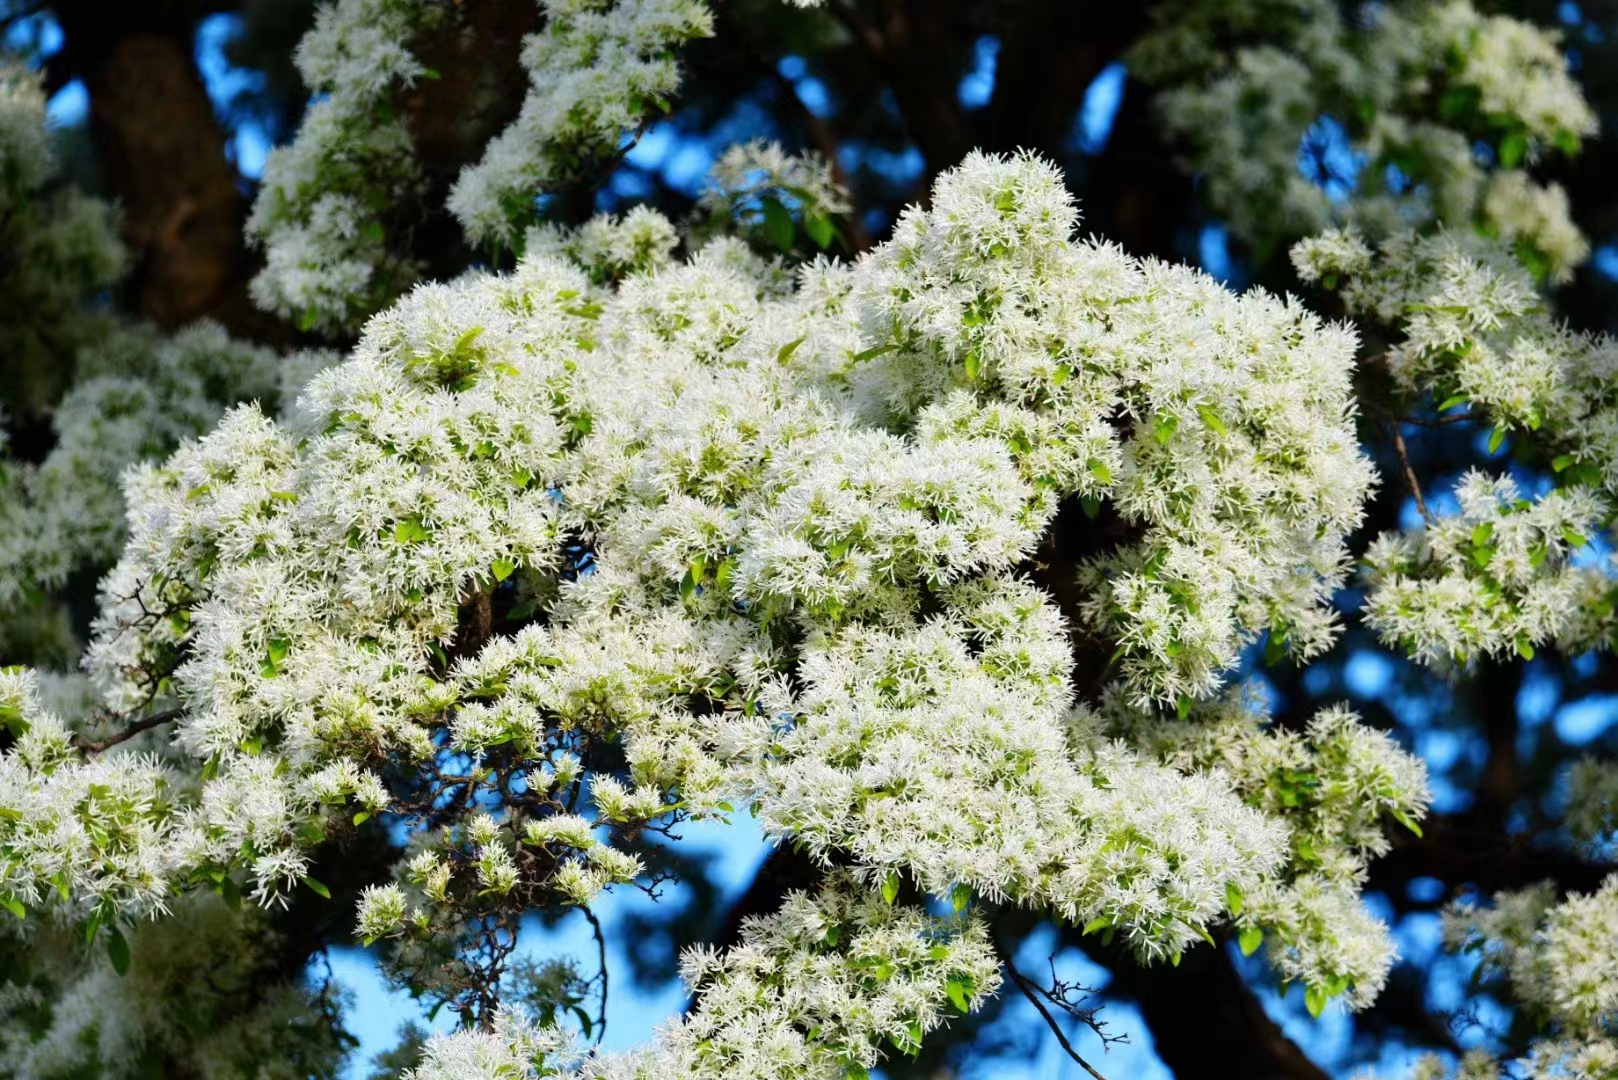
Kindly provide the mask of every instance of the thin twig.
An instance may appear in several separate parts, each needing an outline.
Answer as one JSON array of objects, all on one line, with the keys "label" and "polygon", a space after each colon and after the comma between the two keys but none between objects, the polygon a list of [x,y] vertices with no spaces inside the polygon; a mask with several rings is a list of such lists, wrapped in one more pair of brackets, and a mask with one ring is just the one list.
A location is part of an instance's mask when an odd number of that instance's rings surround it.
[{"label": "thin twig", "polygon": [[1395,418],[1397,423],[1432,428],[1473,421],[1478,418],[1473,412],[1466,412],[1430,418],[1411,416],[1407,415]]},{"label": "thin twig", "polygon": [[1005,966],[1013,982],[1024,996],[1033,1004],[1057,1038],[1060,1045],[1066,1053],[1096,1080],[1106,1080],[1106,1078],[1078,1054],[1065,1035],[1056,1019],[1041,1001],[1030,981],[1018,971],[1009,960]]},{"label": "thin twig", "polygon": [[1435,524],[1435,519],[1425,501],[1417,478],[1409,459],[1407,448],[1400,425],[1396,422],[1390,425],[1395,450],[1401,464],[1405,478],[1415,500],[1417,507],[1423,518],[1429,526]]},{"label": "thin twig", "polygon": [[588,905],[581,908],[591,925],[598,946],[599,970],[601,982],[600,999],[601,1005],[598,1024],[595,1034],[595,1042],[598,1046],[603,1038],[607,1022],[608,974],[605,940],[603,930],[598,918]]},{"label": "thin twig", "polygon": [[181,715],[181,710],[176,708],[163,711],[133,722],[123,730],[98,741],[89,740],[80,735],[73,736],[72,745],[88,754],[95,754],[128,740],[143,732],[173,721]]}]

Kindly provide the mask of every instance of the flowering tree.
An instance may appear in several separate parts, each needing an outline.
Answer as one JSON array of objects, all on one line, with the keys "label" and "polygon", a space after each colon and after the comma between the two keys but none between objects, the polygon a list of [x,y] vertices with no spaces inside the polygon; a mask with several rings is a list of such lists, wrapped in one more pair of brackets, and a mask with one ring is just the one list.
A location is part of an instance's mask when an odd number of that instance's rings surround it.
[{"label": "flowering tree", "polygon": [[[58,333],[35,368],[76,352],[70,385],[40,388],[55,437],[4,462],[0,644],[31,663],[0,670],[0,904],[9,910],[0,1070],[12,1075],[335,1075],[349,1047],[340,993],[298,970],[330,941],[358,940],[401,987],[459,1022],[384,1063],[406,1077],[861,1077],[918,1073],[970,1057],[973,1022],[1020,994],[1091,1076],[1107,1064],[1062,1022],[1111,1038],[1082,987],[1015,966],[1015,943],[1043,924],[1103,960],[1144,1009],[1166,1062],[1190,1076],[1207,1047],[1174,1046],[1174,1022],[1219,1029],[1229,1069],[1260,1075],[1323,1075],[1255,1006],[1256,987],[1295,988],[1307,1015],[1342,1009],[1436,1051],[1417,1075],[1600,1077],[1618,1074],[1618,878],[1606,877],[1618,775],[1602,758],[1527,751],[1499,684],[1561,657],[1604,673],[1618,596],[1602,533],[1618,513],[1618,346],[1552,313],[1590,253],[1565,187],[1551,178],[1599,127],[1554,32],[1468,4],[1172,3],[1105,19],[1076,71],[1008,70],[981,118],[924,61],[929,39],[958,50],[986,18],[1007,60],[1053,59],[1069,29],[1041,2],[953,15],[837,0],[730,10],[694,0],[336,0],[319,8],[293,57],[312,98],[293,137],[270,153],[244,229],[262,262],[230,279],[262,310],[180,330],[164,323],[176,294],[132,293],[147,327],[95,300],[125,262],[110,210],[62,187],[43,135],[43,91],[21,67],[0,83],[0,150],[16,250],[57,255],[21,264],[3,302]],[[686,205],[593,207],[626,178],[636,141],[679,121],[682,95],[723,95],[721,49],[777,55],[767,32],[872,57],[929,175],[888,229],[821,114],[792,97],[815,152],[731,139]],[[692,1004],[629,1053],[597,1049],[610,992],[605,965],[524,953],[525,919],[583,911],[609,890],[647,890],[693,870],[675,844],[687,822],[753,820],[777,849],[730,925],[679,958]],[[1260,277],[1296,291],[1232,290],[1206,273],[1087,234],[1055,154],[1099,63],[1120,55],[1153,90],[1158,185],[1198,176],[1197,213],[1218,215]],[[1303,692],[1374,638],[1430,697],[1477,692],[1489,708],[1474,807],[1440,807],[1407,727]],[[1407,999],[1385,895],[1415,878],[1436,880],[1448,942],[1515,1021],[1480,1048]],[[1325,141],[1347,178],[1300,169],[1300,150]],[[1130,236],[1135,194],[1110,219]]]}]

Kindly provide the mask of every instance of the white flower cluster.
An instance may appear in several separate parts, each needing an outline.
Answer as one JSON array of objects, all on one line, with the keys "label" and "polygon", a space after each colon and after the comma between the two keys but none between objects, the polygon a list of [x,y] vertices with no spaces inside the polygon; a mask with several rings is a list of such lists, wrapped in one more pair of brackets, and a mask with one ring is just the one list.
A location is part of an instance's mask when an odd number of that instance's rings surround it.
[{"label": "white flower cluster", "polygon": [[852,211],[849,194],[833,178],[830,164],[813,151],[802,155],[787,154],[777,143],[756,140],[728,148],[711,169],[708,186],[699,199],[699,205],[719,227],[761,239],[770,247],[784,252],[793,248],[798,220],[814,245],[822,249],[830,247],[837,234],[831,218]]},{"label": "white flower cluster", "polygon": [[538,1025],[521,1007],[503,1007],[494,1018],[490,1030],[464,1030],[449,1034],[436,1034],[428,1039],[420,1064],[405,1074],[406,1080],[533,1080],[559,1074],[558,1065],[574,1057],[569,1033],[564,1029],[549,1025]]},{"label": "white flower cluster", "polygon": [[[1262,251],[1335,224],[1354,223],[1374,235],[1435,222],[1459,230],[1488,225],[1517,243],[1525,260],[1543,276],[1562,281],[1588,253],[1558,186],[1538,186],[1518,169],[1551,149],[1570,155],[1596,130],[1595,116],[1571,77],[1555,33],[1505,16],[1481,14],[1469,0],[1342,7],[1322,0],[1252,4],[1184,2],[1154,11],[1157,28],[1134,48],[1134,71],[1161,87],[1162,118],[1171,136],[1188,148],[1187,158],[1213,210],[1241,237]],[[1486,158],[1474,152],[1480,142],[1493,149]],[[1301,157],[1318,176],[1301,174]]]},{"label": "white flower cluster", "polygon": [[[1563,1077],[1603,1077],[1618,1069],[1618,877],[1609,877],[1595,893],[1571,894],[1559,899],[1548,885],[1495,896],[1489,909],[1462,902],[1446,912],[1444,931],[1447,948],[1476,954],[1480,959],[1479,978],[1487,985],[1504,984],[1531,1016],[1540,1033],[1512,1074],[1546,1080]],[[1499,1073],[1480,1071],[1478,1075],[1493,1078]]]},{"label": "white flower cluster", "polygon": [[1442,413],[1462,405],[1494,425],[1490,446],[1497,448],[1511,430],[1545,454],[1561,488],[1532,500],[1522,499],[1513,481],[1469,473],[1456,490],[1463,514],[1435,522],[1421,532],[1378,539],[1366,556],[1372,572],[1368,617],[1385,639],[1426,663],[1465,663],[1472,657],[1517,652],[1526,657],[1551,639],[1576,649],[1599,645],[1612,629],[1612,578],[1603,567],[1570,565],[1569,557],[1601,529],[1612,514],[1612,492],[1618,488],[1618,402],[1613,395],[1618,348],[1610,338],[1578,335],[1548,318],[1527,274],[1495,245],[1444,232],[1430,237],[1395,236],[1372,252],[1353,232],[1331,231],[1295,246],[1292,257],[1301,276],[1340,289],[1347,308],[1388,327],[1394,343],[1383,359],[1400,389],[1413,398],[1430,393]]},{"label": "white flower cluster", "polygon": [[[302,882],[322,838],[387,811],[419,826],[410,857],[359,902],[360,934],[382,940],[401,979],[448,1000],[476,985],[479,946],[538,903],[579,904],[644,874],[627,838],[749,802],[770,832],[850,869],[813,900],[798,898],[725,958],[701,961],[699,1013],[665,1043],[675,1063],[729,1070],[800,1061],[811,1076],[870,1061],[879,1038],[909,1050],[951,1005],[964,1012],[995,984],[981,932],[891,905],[907,882],[965,908],[974,895],[1015,902],[1121,937],[1143,958],[1174,957],[1249,904],[1289,951],[1276,964],[1319,996],[1373,994],[1387,956],[1357,907],[1353,872],[1307,876],[1300,835],[1353,859],[1378,850],[1378,815],[1420,812],[1412,767],[1343,717],[1323,720],[1291,757],[1327,779],[1298,819],[1202,761],[1188,766],[1066,723],[1073,667],[1067,630],[1051,599],[1020,576],[1061,500],[1072,496],[1130,526],[1085,572],[1089,628],[1116,657],[1119,701],[1190,703],[1214,691],[1241,644],[1266,629],[1307,655],[1332,634],[1325,606],[1371,478],[1352,436],[1351,334],[1259,292],[1236,298],[1205,277],[1072,239],[1075,215],[1058,173],[1036,159],[974,156],[938,181],[929,211],[907,211],[892,242],[851,266],[816,260],[791,278],[736,239],[715,241],[685,263],[666,262],[663,227],[639,215],[644,255],[604,272],[533,252],[512,273],[421,287],[370,323],[351,359],[314,377],[286,424],[243,405],[204,438],[129,476],[130,540],[104,591],[88,664],[106,709],[129,715],[176,706],[175,748],[203,767],[200,792],[145,809],[118,840],[159,869],[151,896],[193,884],[274,904]],[[85,784],[96,769],[63,750],[50,770],[18,758],[14,800]],[[443,1076],[485,1060],[523,1070],[513,1038],[438,1044]],[[53,872],[47,851],[18,862],[19,888],[40,890]]]},{"label": "white flower cluster", "polygon": [[1571,555],[1597,533],[1608,511],[1606,503],[1585,487],[1553,491],[1533,501],[1521,497],[1516,483],[1508,476],[1494,478],[1473,469],[1455,487],[1461,510],[1415,532],[1383,534],[1365,555],[1371,588],[1366,601],[1366,622],[1387,644],[1428,665],[1465,665],[1475,657],[1517,654],[1531,660],[1537,648],[1557,639],[1588,640],[1592,615],[1585,610],[1604,603],[1613,583],[1604,571],[1570,564]]},{"label": "white flower cluster", "polygon": [[537,196],[618,152],[658,111],[666,111],[681,79],[674,51],[687,41],[712,35],[712,15],[702,0],[544,0],[545,26],[524,43],[522,61],[529,74],[530,88],[517,119],[488,145],[481,161],[464,169],[449,196],[448,205],[474,244],[510,247],[537,215]]},{"label": "white flower cluster", "polygon": [[1573,271],[1589,255],[1589,245],[1573,224],[1566,191],[1557,183],[1539,185],[1521,170],[1506,170],[1493,174],[1483,197],[1483,214],[1488,224],[1503,241],[1518,246],[1518,257],[1532,267],[1539,265],[1542,271],[1539,276],[1559,285],[1571,280]]},{"label": "white flower cluster", "polygon": [[1576,841],[1606,851],[1618,837],[1618,767],[1611,761],[1587,757],[1575,762],[1569,769],[1566,782],[1568,799],[1565,820],[1568,829]]},{"label": "white flower cluster", "polygon": [[266,266],[252,282],[253,298],[262,308],[298,322],[301,328],[336,333],[354,328],[416,279],[418,267],[389,247],[383,221],[387,210],[421,183],[410,132],[394,108],[394,94],[431,74],[410,50],[411,41],[452,16],[442,0],[336,0],[319,9],[314,26],[300,43],[295,56],[300,75],[315,94],[293,143],[271,150],[246,232],[265,248]]},{"label": "white flower cluster", "polygon": [[69,573],[84,566],[104,567],[116,559],[124,541],[121,472],[134,462],[168,455],[183,439],[194,438],[213,426],[231,403],[257,399],[272,407],[279,405],[281,360],[269,349],[232,341],[218,325],[202,322],[166,339],[143,329],[127,329],[80,353],[78,381],[56,406],[52,419],[58,440],[39,465],[8,464],[9,480],[0,498],[0,607],[14,603],[24,588],[58,586]]},{"label": "white flower cluster", "polygon": [[7,254],[0,272],[0,343],[8,358],[4,399],[31,407],[41,406],[34,383],[53,385],[77,348],[96,339],[108,321],[97,309],[96,294],[116,282],[126,268],[127,256],[118,237],[117,216],[111,204],[60,182],[60,165],[46,115],[46,97],[40,76],[14,56],[0,57],[0,246]]},{"label": "white flower cluster", "polygon": [[176,777],[153,758],[139,755],[109,755],[82,762],[65,724],[40,701],[36,678],[31,670],[0,668],[0,723],[13,735],[14,743],[0,758],[0,903],[18,916],[52,901],[71,906],[73,913],[109,922],[114,914],[152,915],[166,912],[176,869],[172,838]]},{"label": "white flower cluster", "polygon": [[1387,365],[1402,389],[1411,394],[1429,392],[1447,409],[1467,402],[1502,430],[1515,430],[1569,456],[1557,471],[1573,468],[1585,482],[1618,489],[1618,407],[1612,390],[1618,369],[1618,346],[1610,337],[1578,335],[1550,318],[1528,275],[1495,245],[1450,232],[1424,237],[1397,235],[1381,243],[1373,254],[1354,233],[1333,231],[1295,246],[1292,257],[1301,277],[1340,290],[1348,310],[1384,324],[1402,337],[1388,353]]},{"label": "white flower cluster", "polygon": [[0,1056],[10,1077],[46,1077],[74,1075],[130,1076],[169,1065],[214,1080],[300,1080],[339,1073],[346,1050],[339,996],[332,986],[310,986],[301,974],[288,982],[278,969],[276,949],[283,944],[266,919],[252,909],[233,911],[213,895],[179,898],[171,918],[126,927],[129,960],[122,973],[100,948],[86,955],[83,938],[70,926],[42,920],[29,923],[22,940],[6,943],[24,949],[29,977],[14,976],[0,993]]},{"label": "white flower cluster", "polygon": [[680,240],[679,233],[667,218],[645,206],[635,206],[620,218],[600,214],[575,229],[566,229],[547,223],[530,229],[524,238],[523,249],[526,255],[560,257],[577,263],[586,269],[595,284],[616,282],[635,274],[659,270],[669,266]]},{"label": "white flower cluster", "polygon": [[[294,142],[271,152],[247,229],[265,249],[266,265],[252,285],[256,303],[306,328],[334,335],[355,330],[413,283],[421,270],[388,236],[390,209],[422,193],[423,181],[406,116],[396,107],[399,91],[436,76],[416,55],[428,35],[452,32],[460,10],[445,0],[334,0],[321,8],[295,59],[314,95]],[[680,82],[677,49],[712,32],[713,17],[703,0],[546,0],[542,29],[524,41],[521,60],[531,85],[517,118],[485,147],[480,161],[465,167],[448,195],[448,206],[475,247],[513,248],[521,241],[582,258],[598,282],[651,266],[671,247],[672,227],[641,209],[610,225],[593,223],[571,233],[537,225],[542,196],[581,179],[628,147],[652,120],[669,109]],[[818,248],[829,247],[836,234],[831,218],[849,207],[818,158],[789,156],[771,144],[732,148],[719,162],[715,190],[708,195],[736,227],[754,227],[791,245],[792,206]]]},{"label": "white flower cluster", "polygon": [[1345,572],[1343,538],[1356,524],[1373,477],[1354,440],[1349,379],[1355,338],[1348,327],[1324,325],[1298,305],[1255,293],[1237,299],[1205,275],[1159,263],[1134,261],[1107,245],[1067,241],[1075,216],[1068,195],[1051,172],[1024,161],[1014,168],[974,156],[938,185],[931,212],[907,211],[890,242],[874,254],[869,282],[860,290],[863,326],[878,355],[846,376],[867,399],[866,410],[902,418],[931,403],[921,425],[999,437],[1032,490],[1030,525],[1041,526],[1055,499],[1072,493],[1109,507],[1138,531],[1139,540],[1091,563],[1084,574],[1090,623],[1119,649],[1118,667],[1140,701],[1208,696],[1248,638],[1270,628],[1303,657],[1324,649],[1334,631],[1326,600]]},{"label": "white flower cluster", "polygon": [[748,731],[727,736],[765,761],[756,797],[765,831],[791,838],[816,854],[851,851],[874,877],[907,870],[924,892],[943,897],[959,886],[983,896],[1052,911],[1076,926],[1114,927],[1144,959],[1177,955],[1226,909],[1229,889],[1252,890],[1274,867],[1286,840],[1275,824],[1241,805],[1219,778],[1147,764],[1121,745],[1102,742],[1068,748],[1060,718],[1067,699],[1065,634],[1059,617],[1037,590],[1019,582],[987,580],[943,592],[954,617],[905,633],[849,629],[806,653],[800,667],[805,689],[794,703],[790,727],[777,718],[756,718]]},{"label": "white flower cluster", "polygon": [[842,875],[834,875],[816,894],[790,893],[777,913],[745,923],[739,945],[722,955],[698,947],[682,957],[682,975],[699,1002],[693,1013],[664,1027],[650,1047],[625,1054],[599,1054],[575,1066],[558,1029],[538,1027],[516,1013],[502,1013],[491,1033],[466,1031],[430,1040],[423,1064],[409,1074],[412,1080],[480,1080],[491,1075],[531,1078],[560,1072],[586,1080],[772,1080],[785,1076],[829,1080],[867,1073],[890,1051],[915,1054],[925,1035],[954,1015],[973,1011],[1000,986],[999,964],[982,924],[973,917],[936,918],[908,905],[893,903]]},{"label": "white flower cluster", "polygon": [[1239,693],[1194,709],[1184,721],[1131,710],[1115,697],[1098,712],[1081,707],[1071,721],[1079,733],[1100,730],[1126,739],[1180,772],[1219,769],[1246,803],[1290,827],[1286,873],[1233,896],[1232,911],[1243,951],[1250,954],[1265,943],[1267,958],[1284,981],[1303,984],[1309,1009],[1318,1014],[1329,1000],[1341,994],[1350,1008],[1364,1008],[1378,996],[1396,954],[1390,934],[1358,897],[1370,859],[1388,850],[1385,817],[1413,830],[1430,801],[1422,762],[1399,748],[1387,735],[1361,725],[1355,715],[1339,707],[1319,712],[1302,732],[1272,728],[1260,706]]},{"label": "white flower cluster", "polygon": [[1454,83],[1478,93],[1478,109],[1489,118],[1519,123],[1528,136],[1545,144],[1573,143],[1597,133],[1597,119],[1568,72],[1568,60],[1560,45],[1560,35],[1506,16],[1481,14],[1465,0],[1450,0],[1434,7],[1430,18],[1435,38],[1449,50],[1450,63],[1455,64]]}]

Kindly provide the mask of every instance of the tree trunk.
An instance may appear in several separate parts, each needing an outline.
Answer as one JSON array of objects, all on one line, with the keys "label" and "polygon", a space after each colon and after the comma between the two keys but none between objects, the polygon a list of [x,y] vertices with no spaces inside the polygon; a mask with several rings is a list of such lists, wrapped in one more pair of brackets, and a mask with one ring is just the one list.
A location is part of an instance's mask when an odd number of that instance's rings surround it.
[{"label": "tree trunk", "polygon": [[183,12],[162,4],[110,8],[98,2],[56,4],[65,39],[64,51],[51,63],[52,82],[81,77],[89,94],[91,130],[113,193],[123,208],[125,240],[131,250],[133,270],[124,287],[133,310],[164,328],[174,328],[208,314],[239,334],[260,321],[247,296],[248,262],[241,235],[245,204],[237,173],[225,154],[225,138],[194,60],[191,43],[197,11]]}]

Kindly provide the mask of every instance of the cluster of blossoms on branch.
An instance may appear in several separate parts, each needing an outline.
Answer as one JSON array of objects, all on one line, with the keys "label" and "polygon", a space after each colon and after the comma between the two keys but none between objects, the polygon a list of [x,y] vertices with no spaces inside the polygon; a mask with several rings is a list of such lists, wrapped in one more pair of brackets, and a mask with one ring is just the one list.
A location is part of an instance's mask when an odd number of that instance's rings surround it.
[{"label": "cluster of blossoms on branch", "polygon": [[[553,235],[510,273],[420,287],[373,321],[350,359],[315,376],[283,423],[245,405],[167,460],[129,474],[129,544],[107,580],[87,662],[104,708],[133,716],[175,709],[175,752],[201,769],[196,786],[178,785],[162,764],[115,751],[83,762],[19,674],[5,805],[30,812],[0,817],[9,902],[110,933],[198,888],[274,903],[304,886],[319,845],[387,812],[416,826],[408,856],[360,900],[359,933],[384,945],[396,977],[486,1027],[434,1042],[420,1075],[454,1075],[455,1062],[565,1056],[564,1043],[501,1003],[522,912],[648,881],[636,848],[643,834],[748,806],[768,833],[844,870],[754,927],[738,948],[687,962],[698,1008],[637,1059],[587,1058],[576,1067],[604,1075],[808,1074],[865,1069],[995,989],[997,962],[977,920],[979,904],[1017,904],[1125,942],[1141,959],[1174,959],[1229,919],[1315,1007],[1373,999],[1392,959],[1386,932],[1358,904],[1359,870],[1389,823],[1413,823],[1427,801],[1420,765],[1345,714],[1324,715],[1303,744],[1247,724],[1255,765],[1245,769],[1073,717],[1072,633],[1113,652],[1111,710],[1155,732],[1154,703],[1190,716],[1260,633],[1310,656],[1333,636],[1328,606],[1372,475],[1352,436],[1352,333],[1266,294],[1232,295],[1204,276],[1072,237],[1077,217],[1057,172],[1035,159],[974,156],[939,180],[929,209],[907,211],[890,242],[851,265],[817,259],[791,277],[735,239],[716,239],[683,263],[647,213]],[[1118,539],[1086,565],[1083,625],[1071,627],[1024,573],[1060,502],[1073,497]],[[914,894],[952,900],[955,917],[927,916]],[[98,833],[86,820],[110,799],[120,826]],[[616,251],[612,265],[568,261],[568,251]]]},{"label": "cluster of blossoms on branch", "polygon": [[[425,40],[453,36],[465,12],[445,0],[340,0],[322,9],[297,53],[299,69],[316,94],[294,142],[271,152],[247,232],[265,248],[266,265],[252,286],[260,306],[327,334],[354,330],[418,279],[421,269],[405,252],[412,223],[394,210],[426,194],[407,121],[404,96],[438,77],[418,56]],[[519,250],[527,229],[541,221],[541,196],[587,180],[622,154],[652,121],[667,111],[680,83],[679,46],[712,34],[712,15],[702,0],[556,0],[542,4],[543,26],[523,43],[521,62],[531,84],[518,116],[485,147],[480,160],[465,167],[444,198],[470,244],[484,249]],[[813,165],[760,149],[733,164],[738,178],[760,167],[802,204],[812,234],[826,247],[830,214],[844,209]],[[776,232],[789,220],[769,215],[770,205],[755,201],[754,208]]]},{"label": "cluster of blossoms on branch", "polygon": [[[249,228],[267,252],[255,298],[310,330],[364,333],[349,358],[278,360],[206,328],[129,346],[139,378],[89,379],[63,403],[57,453],[15,485],[56,530],[9,529],[0,555],[47,584],[121,541],[105,509],[108,475],[126,462],[127,542],[105,581],[86,663],[95,718],[75,730],[35,672],[0,672],[0,905],[54,932],[105,940],[115,969],[163,949],[146,917],[194,909],[208,891],[274,911],[296,889],[327,891],[310,873],[321,852],[383,818],[410,827],[405,855],[359,896],[356,930],[402,985],[461,1014],[464,1029],[428,1040],[414,1080],[567,1074],[596,1078],[859,1077],[998,990],[1001,963],[984,914],[1016,905],[1171,963],[1224,927],[1320,1013],[1333,998],[1360,1009],[1383,988],[1395,950],[1359,894],[1392,825],[1416,831],[1429,799],[1421,763],[1341,708],[1283,730],[1227,679],[1254,642],[1305,661],[1328,648],[1373,470],[1355,442],[1355,332],[1262,291],[1236,297],[1207,276],[1074,237],[1078,218],[1058,173],[1035,158],[972,155],[899,219],[891,240],[852,263],[761,257],[830,247],[849,202],[826,161],[752,143],[725,153],[686,233],[647,207],[569,228],[541,222],[542,198],[614,162],[678,90],[677,47],[712,31],[699,0],[555,0],[523,50],[528,100],[445,196],[469,242],[521,254],[511,272],[419,286],[396,202],[430,191],[405,114],[438,77],[420,57],[466,13],[440,0],[339,0],[323,9],[297,60],[316,97],[294,143],[273,153]],[[1299,276],[1333,290],[1390,345],[1379,361],[1401,395],[1491,423],[1541,456],[1559,484],[1525,498],[1514,480],[1470,474],[1456,488],[1461,512],[1377,541],[1369,555],[1367,621],[1401,653],[1455,671],[1482,657],[1604,643],[1616,594],[1585,548],[1612,515],[1618,450],[1609,341],[1574,335],[1545,316],[1538,290],[1586,257],[1562,192],[1518,167],[1576,149],[1595,127],[1551,34],[1461,2],[1381,6],[1356,19],[1320,3],[1202,4],[1150,35],[1133,60],[1154,81],[1217,210],[1254,244],[1341,224],[1293,250]],[[573,1003],[589,984],[514,959],[524,912],[586,907],[608,888],[655,889],[646,836],[739,811],[827,868],[821,884],[747,924],[734,947],[686,954],[693,1009],[633,1054],[587,1053],[533,988],[549,979]],[[1453,914],[1451,935],[1541,1021],[1537,1074],[1611,1068],[1613,886],[1587,897],[1526,893]],[[1063,504],[1086,515],[1092,536],[1068,618],[1033,576]],[[1346,200],[1297,175],[1297,150],[1322,115],[1339,117],[1361,186]],[[1611,836],[1612,772],[1592,761],[1573,776],[1581,841]],[[221,942],[270,918],[250,909],[186,955],[250,972]],[[38,91],[0,81],[0,121],[37,133]],[[90,1026],[66,1011],[35,1050],[74,1063]],[[95,969],[59,979],[67,1001],[108,995]],[[244,1030],[307,1014],[312,1002],[290,992]],[[1073,646],[1111,659],[1079,680]],[[1260,19],[1275,41],[1227,48]]]},{"label": "cluster of blossoms on branch", "polygon": [[1444,918],[1444,943],[1455,952],[1476,956],[1478,982],[1514,1001],[1540,1035],[1526,1056],[1504,1068],[1485,1051],[1468,1052],[1453,1070],[1435,1055],[1417,1063],[1411,1080],[1496,1080],[1507,1075],[1532,1080],[1558,1080],[1565,1077],[1604,1077],[1618,1070],[1618,956],[1611,945],[1618,932],[1618,877],[1609,877],[1595,892],[1558,898],[1549,885],[1496,895],[1487,909],[1465,902],[1451,906]]},{"label": "cluster of blossoms on branch", "polygon": [[1571,155],[1596,131],[1596,118],[1570,75],[1556,33],[1505,16],[1484,14],[1468,0],[1340,6],[1323,0],[1268,0],[1262,3],[1178,3],[1154,9],[1155,28],[1132,51],[1134,70],[1161,88],[1161,119],[1199,176],[1210,207],[1239,236],[1263,250],[1334,225],[1350,224],[1375,237],[1437,222],[1458,230],[1478,229],[1511,245],[1541,280],[1565,281],[1590,250],[1569,216],[1567,197],[1560,185],[1535,181],[1525,169],[1553,153]]},{"label": "cluster of blossoms on branch", "polygon": [[1407,401],[1430,400],[1440,421],[1488,423],[1491,453],[1511,437],[1522,440],[1554,478],[1557,487],[1525,498],[1514,478],[1471,471],[1455,486],[1460,513],[1430,520],[1417,530],[1380,537],[1365,555],[1370,570],[1367,620],[1389,645],[1427,664],[1464,667],[1476,657],[1517,654],[1527,659],[1553,641],[1572,654],[1606,644],[1613,629],[1614,584],[1610,568],[1589,546],[1613,517],[1618,463],[1618,412],[1612,397],[1618,350],[1610,338],[1576,334],[1547,316],[1527,272],[1493,244],[1448,233],[1394,236],[1373,252],[1352,232],[1333,231],[1300,243],[1292,253],[1301,277],[1337,287],[1350,310],[1386,329],[1391,344],[1379,360]]},{"label": "cluster of blossoms on branch", "polygon": [[[1455,677],[1484,659],[1532,658],[1550,644],[1570,655],[1611,647],[1618,592],[1610,559],[1593,542],[1618,515],[1618,416],[1612,394],[1618,349],[1610,337],[1576,333],[1549,316],[1542,287],[1566,282],[1589,248],[1569,219],[1567,197],[1556,184],[1539,186],[1516,165],[1535,162],[1552,149],[1571,155],[1596,124],[1572,83],[1554,36],[1516,21],[1453,4],[1421,11],[1448,70],[1442,80],[1419,87],[1438,91],[1438,119],[1467,137],[1425,121],[1416,170],[1374,139],[1383,114],[1375,110],[1361,176],[1373,182],[1391,161],[1414,194],[1434,200],[1430,213],[1387,218],[1381,193],[1358,191],[1330,217],[1341,223],[1293,246],[1291,257],[1300,278],[1334,292],[1383,350],[1369,361],[1392,386],[1393,411],[1379,418],[1391,431],[1423,524],[1376,538],[1365,555],[1365,622],[1394,650]],[[1421,1060],[1412,1074],[1420,1080],[1607,1076],[1618,1067],[1612,988],[1618,984],[1613,880],[1592,894],[1559,896],[1549,884],[1494,896],[1489,907],[1458,903],[1445,917],[1445,945],[1476,960],[1476,982],[1520,1011],[1528,1036],[1526,1057],[1504,1066],[1484,1049],[1467,1053],[1453,1068],[1436,1056]],[[1527,475],[1494,475],[1470,469],[1454,484],[1455,513],[1433,513],[1406,456],[1401,428],[1476,424],[1491,457],[1510,442]],[[1616,782],[1612,763],[1585,758],[1566,777],[1566,824],[1573,840],[1598,857],[1610,857]],[[1454,145],[1446,167],[1441,164],[1445,139]]]}]

